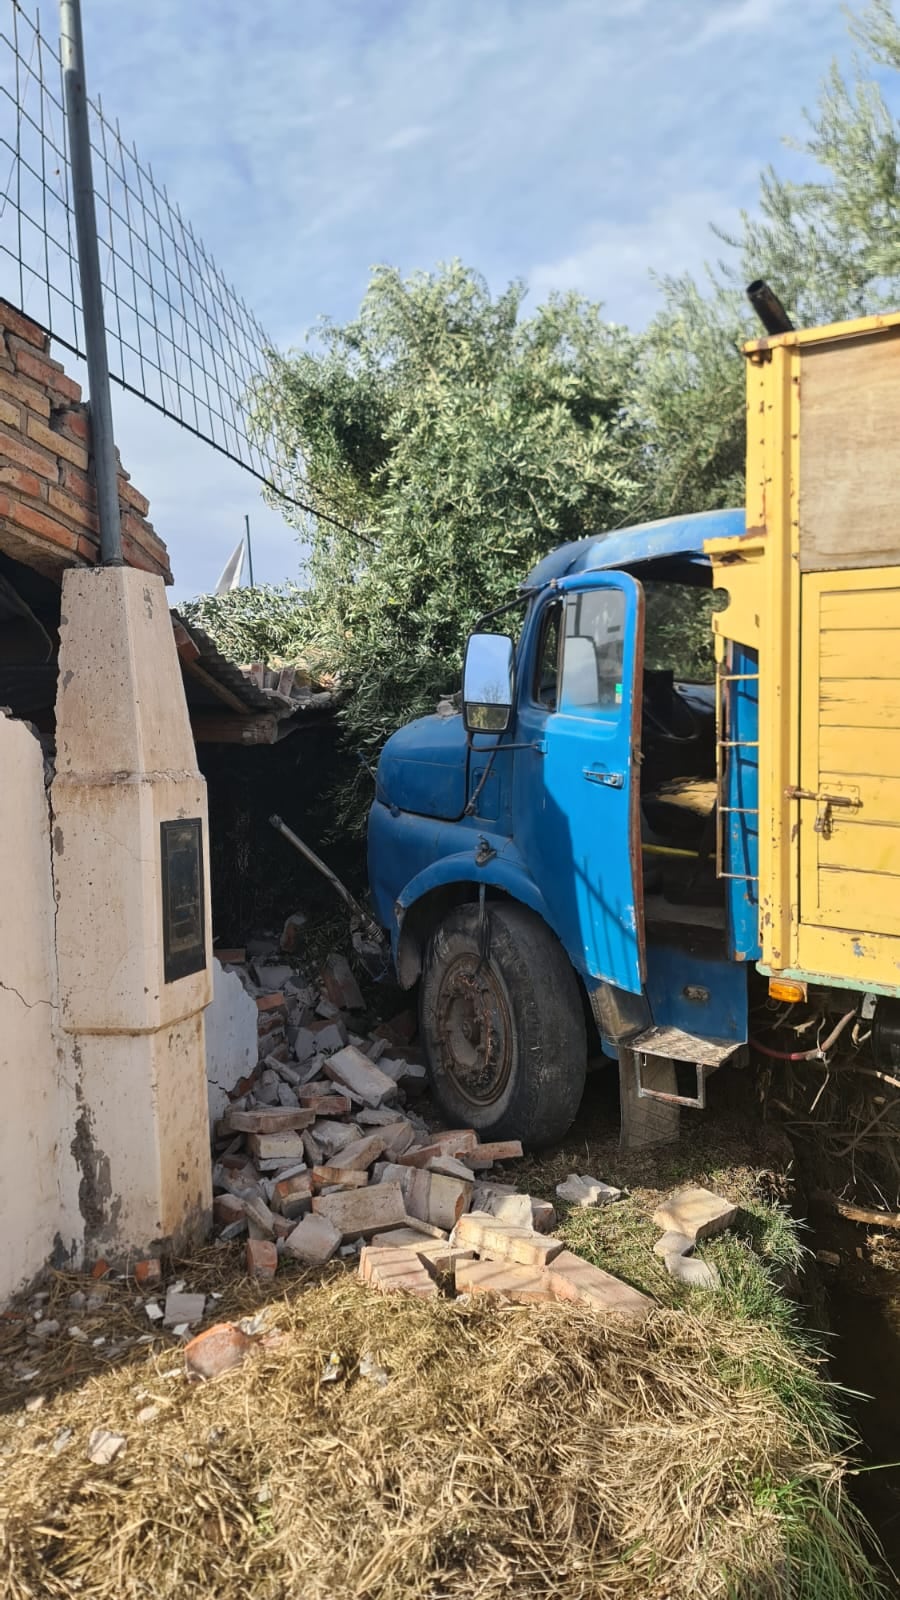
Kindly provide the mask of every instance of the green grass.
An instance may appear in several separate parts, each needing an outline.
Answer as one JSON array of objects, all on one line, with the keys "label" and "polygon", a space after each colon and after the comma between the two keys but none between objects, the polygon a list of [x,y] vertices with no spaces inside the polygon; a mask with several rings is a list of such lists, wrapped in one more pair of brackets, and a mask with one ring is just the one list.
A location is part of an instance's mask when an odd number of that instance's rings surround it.
[{"label": "green grass", "polygon": [[[712,1125],[694,1123],[678,1146],[623,1158],[608,1134],[530,1161],[517,1176],[518,1185],[555,1201],[559,1218],[557,1232],[576,1253],[622,1278],[665,1305],[691,1312],[705,1341],[711,1373],[737,1395],[753,1391],[770,1396],[800,1438],[812,1439],[824,1460],[854,1448],[847,1393],[829,1381],[825,1367],[826,1337],[808,1328],[800,1302],[811,1257],[803,1242],[803,1227],[771,1193],[782,1188],[779,1156],[760,1169],[758,1135],[721,1136]],[[752,1549],[739,1573],[728,1575],[728,1593],[736,1600],[874,1600],[895,1591],[882,1580],[877,1540],[843,1489],[841,1472],[822,1470],[780,1482],[773,1477],[752,1485],[755,1503],[778,1519],[783,1560],[778,1572],[756,1572]],[[667,1193],[684,1183],[702,1184],[741,1204],[734,1228],[700,1245],[696,1253],[718,1270],[721,1285],[713,1291],[692,1290],[673,1281],[652,1249],[661,1232],[652,1221],[653,1211]],[[571,1171],[590,1174],[626,1189],[626,1198],[601,1208],[575,1209],[555,1198],[555,1185]]]}]

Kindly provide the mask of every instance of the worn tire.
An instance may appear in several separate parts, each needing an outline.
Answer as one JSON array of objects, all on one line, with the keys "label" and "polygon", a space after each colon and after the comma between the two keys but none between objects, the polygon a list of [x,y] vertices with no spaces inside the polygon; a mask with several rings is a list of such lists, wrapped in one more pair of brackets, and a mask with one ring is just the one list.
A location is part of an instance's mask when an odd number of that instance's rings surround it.
[{"label": "worn tire", "polygon": [[425,1046],[434,1096],[451,1125],[472,1127],[485,1139],[517,1138],[533,1149],[563,1138],[576,1115],[583,1092],[586,1070],[586,1040],[584,1018],[576,977],[561,945],[537,915],[514,903],[488,902],[485,908],[487,942],[484,962],[479,906],[470,903],[452,910],[433,932],[427,948],[420,990],[420,1033]]}]

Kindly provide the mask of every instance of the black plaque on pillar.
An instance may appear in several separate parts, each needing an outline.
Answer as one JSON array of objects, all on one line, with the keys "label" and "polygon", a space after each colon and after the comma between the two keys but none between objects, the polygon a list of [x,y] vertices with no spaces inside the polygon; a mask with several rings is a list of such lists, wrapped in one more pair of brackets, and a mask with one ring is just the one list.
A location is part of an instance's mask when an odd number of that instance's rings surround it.
[{"label": "black plaque on pillar", "polygon": [[204,969],[206,962],[202,819],[164,821],[160,824],[163,922],[164,978],[169,983]]}]

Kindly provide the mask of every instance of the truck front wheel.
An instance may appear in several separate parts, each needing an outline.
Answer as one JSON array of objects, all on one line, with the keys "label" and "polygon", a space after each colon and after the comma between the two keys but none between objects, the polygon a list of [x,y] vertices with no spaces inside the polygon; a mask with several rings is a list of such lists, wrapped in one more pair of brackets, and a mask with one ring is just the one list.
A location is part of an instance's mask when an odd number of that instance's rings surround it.
[{"label": "truck front wheel", "polygon": [[561,1139],[573,1122],[582,1096],[586,1069],[586,1039],[583,1013],[576,978],[561,946],[539,917],[517,904],[490,901],[483,909],[469,904],[454,909],[433,932],[427,949],[420,991],[420,1031],[426,1050],[435,1098],[453,1126],[472,1126],[483,1139],[519,1138],[532,1149]]}]

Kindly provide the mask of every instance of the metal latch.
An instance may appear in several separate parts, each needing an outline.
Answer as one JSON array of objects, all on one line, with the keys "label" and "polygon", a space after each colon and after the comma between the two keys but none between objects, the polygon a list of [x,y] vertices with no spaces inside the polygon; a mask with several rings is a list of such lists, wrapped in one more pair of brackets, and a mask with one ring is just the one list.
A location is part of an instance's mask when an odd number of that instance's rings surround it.
[{"label": "metal latch", "polygon": [[834,820],[832,816],[832,808],[851,809],[859,809],[862,804],[858,794],[832,794],[812,791],[796,786],[790,786],[784,790],[785,798],[800,800],[812,801],[825,808],[817,815],[813,831],[826,838],[830,837],[833,831]]}]

